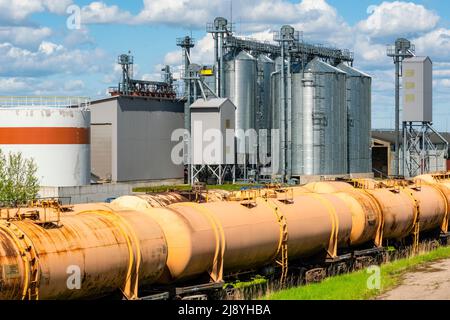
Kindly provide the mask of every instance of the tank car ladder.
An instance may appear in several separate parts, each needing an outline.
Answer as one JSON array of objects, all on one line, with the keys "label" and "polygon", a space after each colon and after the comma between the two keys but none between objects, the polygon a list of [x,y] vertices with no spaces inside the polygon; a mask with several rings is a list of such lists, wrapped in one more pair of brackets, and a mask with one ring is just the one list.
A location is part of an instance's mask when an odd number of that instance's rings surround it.
[{"label": "tank car ladder", "polygon": [[275,259],[275,263],[281,267],[280,285],[283,287],[286,284],[288,271],[288,230],[287,221],[285,215],[281,212],[277,206],[267,200],[269,199],[267,197],[265,200],[268,205],[272,208],[274,212],[280,227],[280,240],[278,248]]},{"label": "tank car ladder", "polygon": [[414,254],[417,254],[419,250],[420,227],[420,206],[419,202],[414,196],[412,192],[413,191],[409,191],[405,190],[406,193],[412,198],[414,205],[414,211],[415,215],[414,222],[413,226],[411,230],[412,242],[413,240],[412,249]]}]

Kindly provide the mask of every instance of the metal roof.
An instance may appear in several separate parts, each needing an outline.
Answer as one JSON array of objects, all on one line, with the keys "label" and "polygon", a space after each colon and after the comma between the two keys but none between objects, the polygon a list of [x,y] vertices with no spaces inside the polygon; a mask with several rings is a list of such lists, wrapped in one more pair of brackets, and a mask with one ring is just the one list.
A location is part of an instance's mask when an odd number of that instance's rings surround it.
[{"label": "metal roof", "polygon": [[[396,143],[395,142],[395,131],[391,130],[372,130],[372,138],[375,139],[391,143],[392,144]],[[431,134],[431,141],[436,144],[443,144],[442,141],[435,133]],[[446,140],[450,142],[450,133],[446,132],[447,133],[441,133],[441,134]]]},{"label": "metal roof", "polygon": [[208,100],[200,99],[196,100],[190,107],[192,109],[203,109],[207,108],[212,109],[219,109],[227,102],[229,102],[234,106],[231,102],[231,100],[227,98],[214,98]]},{"label": "metal roof", "polygon": [[338,65],[337,68],[345,72],[348,76],[355,77],[366,77],[371,78],[371,76],[353,67],[351,67],[345,64],[346,63],[342,63]]},{"label": "metal roof", "polygon": [[305,69],[306,72],[330,73],[338,73],[345,74],[345,72],[334,67],[322,61],[317,57],[312,60],[312,61],[308,63]]},{"label": "metal roof", "polygon": [[414,63],[422,63],[428,60],[432,63],[432,61],[430,57],[426,56],[415,56],[413,57],[404,59],[405,62]]}]

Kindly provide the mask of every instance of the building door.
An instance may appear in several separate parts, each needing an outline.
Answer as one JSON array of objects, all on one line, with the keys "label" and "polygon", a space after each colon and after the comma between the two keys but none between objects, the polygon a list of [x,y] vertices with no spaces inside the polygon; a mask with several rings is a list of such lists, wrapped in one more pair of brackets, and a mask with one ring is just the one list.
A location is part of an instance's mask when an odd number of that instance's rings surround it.
[{"label": "building door", "polygon": [[92,173],[95,179],[99,181],[110,181],[112,177],[112,124],[91,124],[91,167]]}]

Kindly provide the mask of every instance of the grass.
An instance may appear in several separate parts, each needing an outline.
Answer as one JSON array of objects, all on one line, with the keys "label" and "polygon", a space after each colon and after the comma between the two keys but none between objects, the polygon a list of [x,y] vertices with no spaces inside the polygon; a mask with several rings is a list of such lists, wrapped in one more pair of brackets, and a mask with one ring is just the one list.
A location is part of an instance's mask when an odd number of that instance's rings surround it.
[{"label": "grass", "polygon": [[342,275],[325,279],[323,282],[294,288],[268,294],[263,298],[270,300],[365,300],[373,298],[390,289],[400,284],[402,277],[406,272],[411,271],[423,264],[448,258],[450,258],[450,247],[441,247],[432,252],[426,253],[409,258],[395,261],[381,266],[381,286],[380,290],[370,290],[367,286],[367,281],[372,274],[366,269],[354,273]]},{"label": "grass", "polygon": [[[191,185],[173,185],[171,186],[158,186],[148,187],[134,188],[132,192],[149,193],[156,193],[176,191],[191,191]],[[248,188],[257,187],[260,185],[252,184],[226,184],[222,185],[208,185],[207,188],[209,190],[216,189],[228,191],[238,191],[244,188]]]}]

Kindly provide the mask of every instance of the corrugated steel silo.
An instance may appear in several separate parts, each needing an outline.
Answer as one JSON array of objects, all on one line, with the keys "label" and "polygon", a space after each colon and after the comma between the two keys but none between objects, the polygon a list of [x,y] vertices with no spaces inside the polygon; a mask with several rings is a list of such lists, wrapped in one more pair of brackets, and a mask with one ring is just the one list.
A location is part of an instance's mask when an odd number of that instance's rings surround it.
[{"label": "corrugated steel silo", "polygon": [[349,173],[366,173],[371,172],[371,93],[371,86],[372,80],[370,76],[360,71],[345,64],[340,64],[337,68],[347,73],[347,97],[348,119],[348,149]]},{"label": "corrugated steel silo", "polygon": [[275,70],[275,62],[266,55],[261,54],[258,58],[258,75],[257,80],[258,90],[257,101],[258,111],[256,115],[256,128],[258,132],[259,159],[259,163],[265,166],[269,164],[270,160],[267,155],[271,153],[271,135],[272,109],[272,103],[271,80],[272,75]]},{"label": "corrugated steel silo", "polygon": [[275,73],[272,77],[271,82],[271,101],[272,105],[271,112],[271,130],[278,130],[278,133],[277,137],[274,137],[274,132],[272,131],[270,136],[271,140],[275,143],[271,143],[272,155],[272,162],[273,174],[281,174],[281,161],[283,161],[284,156],[283,151],[281,147],[281,120],[280,116],[282,111],[281,110],[281,91],[282,87],[281,82],[281,75],[282,61],[281,57],[275,59]]},{"label": "corrugated steel silo", "polygon": [[292,176],[299,176],[304,174],[303,149],[303,81],[303,73],[301,72],[299,73],[293,73],[292,76],[292,144]]},{"label": "corrugated steel silo", "polygon": [[333,67],[315,57],[305,68],[305,72],[303,82],[302,131],[303,129],[303,163],[304,167],[303,174],[308,175],[341,174],[347,173],[347,116],[346,93],[346,74],[342,71]]},{"label": "corrugated steel silo", "polygon": [[[224,79],[225,84],[224,93],[236,106],[236,130],[238,137],[242,137],[242,131],[246,132],[250,129],[256,129],[255,123],[256,119],[257,80],[257,60],[250,54],[242,50],[239,54],[230,53],[225,56]],[[248,142],[245,142],[245,153],[238,143],[237,150],[237,164],[243,164],[249,162],[250,147],[257,147],[255,146],[250,146]]]},{"label": "corrugated steel silo", "polygon": [[272,114],[271,105],[271,75],[275,70],[275,62],[266,55],[260,55],[258,58],[258,102],[259,108],[257,125],[258,129],[270,129],[271,125],[270,125]]},{"label": "corrugated steel silo", "polygon": [[226,61],[225,66],[225,96],[229,98],[237,106],[236,123],[236,128],[246,130],[255,128],[256,95],[257,91],[257,61],[252,55],[242,50],[240,53],[236,55],[230,54],[225,56]]}]

